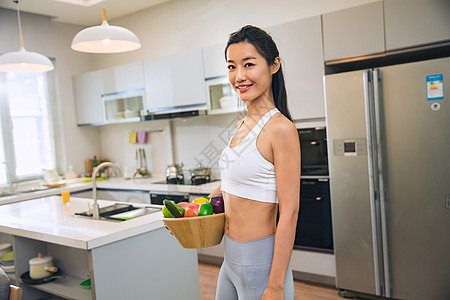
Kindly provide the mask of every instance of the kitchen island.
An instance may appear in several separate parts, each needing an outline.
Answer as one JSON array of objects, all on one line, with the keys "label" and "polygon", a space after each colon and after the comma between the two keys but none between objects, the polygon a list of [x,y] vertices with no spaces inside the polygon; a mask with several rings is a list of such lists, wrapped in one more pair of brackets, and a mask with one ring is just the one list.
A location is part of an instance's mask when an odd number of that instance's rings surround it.
[{"label": "kitchen island", "polygon": [[[94,220],[81,216],[74,216],[74,213],[88,210],[88,203],[93,204],[91,199],[71,197],[70,204],[63,204],[60,196],[47,197],[14,203],[0,206],[0,242],[12,241],[15,260],[15,273],[12,277],[14,283],[21,286],[24,290],[23,299],[34,299],[51,295],[68,299],[200,299],[197,257],[196,250],[183,249],[164,227],[161,220],[162,214],[159,210],[155,212],[125,221]],[[37,285],[25,285],[19,278],[29,270],[28,259],[37,256],[38,252],[52,256],[55,264],[65,277]],[[91,279],[92,285],[91,289],[82,289],[79,284],[87,278]],[[118,202],[98,200],[101,208]],[[132,204],[136,206],[151,207],[143,204]]]}]

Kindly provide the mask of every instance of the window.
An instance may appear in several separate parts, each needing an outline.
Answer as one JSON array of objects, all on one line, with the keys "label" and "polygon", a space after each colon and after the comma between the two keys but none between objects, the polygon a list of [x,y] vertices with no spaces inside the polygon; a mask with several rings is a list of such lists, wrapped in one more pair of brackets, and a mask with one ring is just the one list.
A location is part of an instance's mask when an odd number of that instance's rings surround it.
[{"label": "window", "polygon": [[[60,165],[59,132],[56,104],[54,100],[54,74],[50,73],[0,73],[0,162],[6,161],[11,171],[11,178],[14,182],[41,178],[44,169],[59,169]],[[7,183],[6,170],[0,166],[0,184]]]}]

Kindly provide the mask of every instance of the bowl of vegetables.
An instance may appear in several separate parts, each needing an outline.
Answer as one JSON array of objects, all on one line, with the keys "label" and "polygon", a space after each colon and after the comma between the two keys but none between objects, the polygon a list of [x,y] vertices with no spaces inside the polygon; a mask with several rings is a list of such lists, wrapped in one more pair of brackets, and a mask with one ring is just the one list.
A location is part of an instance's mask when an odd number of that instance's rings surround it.
[{"label": "bowl of vegetables", "polygon": [[[171,231],[182,247],[190,249],[195,248],[204,248],[220,244],[224,234],[225,216],[223,208],[223,200],[220,193],[220,198],[216,195],[210,199],[206,197],[198,198],[191,203],[185,202],[181,202],[177,204],[169,200],[164,200],[164,206],[163,210],[164,218],[162,219],[166,227]],[[216,205],[218,201],[222,201],[222,205]]]}]

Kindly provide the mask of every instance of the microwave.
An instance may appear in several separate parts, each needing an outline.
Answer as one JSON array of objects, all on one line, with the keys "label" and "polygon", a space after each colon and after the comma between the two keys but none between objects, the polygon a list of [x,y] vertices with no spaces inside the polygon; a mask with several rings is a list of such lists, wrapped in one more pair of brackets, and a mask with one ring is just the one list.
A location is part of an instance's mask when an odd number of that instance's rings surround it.
[{"label": "microwave", "polygon": [[301,176],[329,176],[328,164],[327,145],[326,131],[325,127],[315,127],[313,128],[307,128],[297,129],[299,135],[301,150]]}]

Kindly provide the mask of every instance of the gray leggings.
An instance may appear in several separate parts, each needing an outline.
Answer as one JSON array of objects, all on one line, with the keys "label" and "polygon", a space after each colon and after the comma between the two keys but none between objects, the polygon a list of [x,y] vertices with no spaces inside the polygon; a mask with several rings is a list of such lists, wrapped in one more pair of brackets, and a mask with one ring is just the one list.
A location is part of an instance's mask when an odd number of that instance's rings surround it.
[{"label": "gray leggings", "polygon": [[[216,292],[216,300],[231,300],[235,299],[244,300],[260,300],[267,286],[268,281],[271,269],[274,247],[275,235],[249,242],[239,242],[231,239],[226,235],[224,237],[224,245],[225,249],[224,260],[220,270]],[[285,300],[289,300],[294,299],[294,287],[292,271],[290,265],[285,276],[284,289]]]}]

